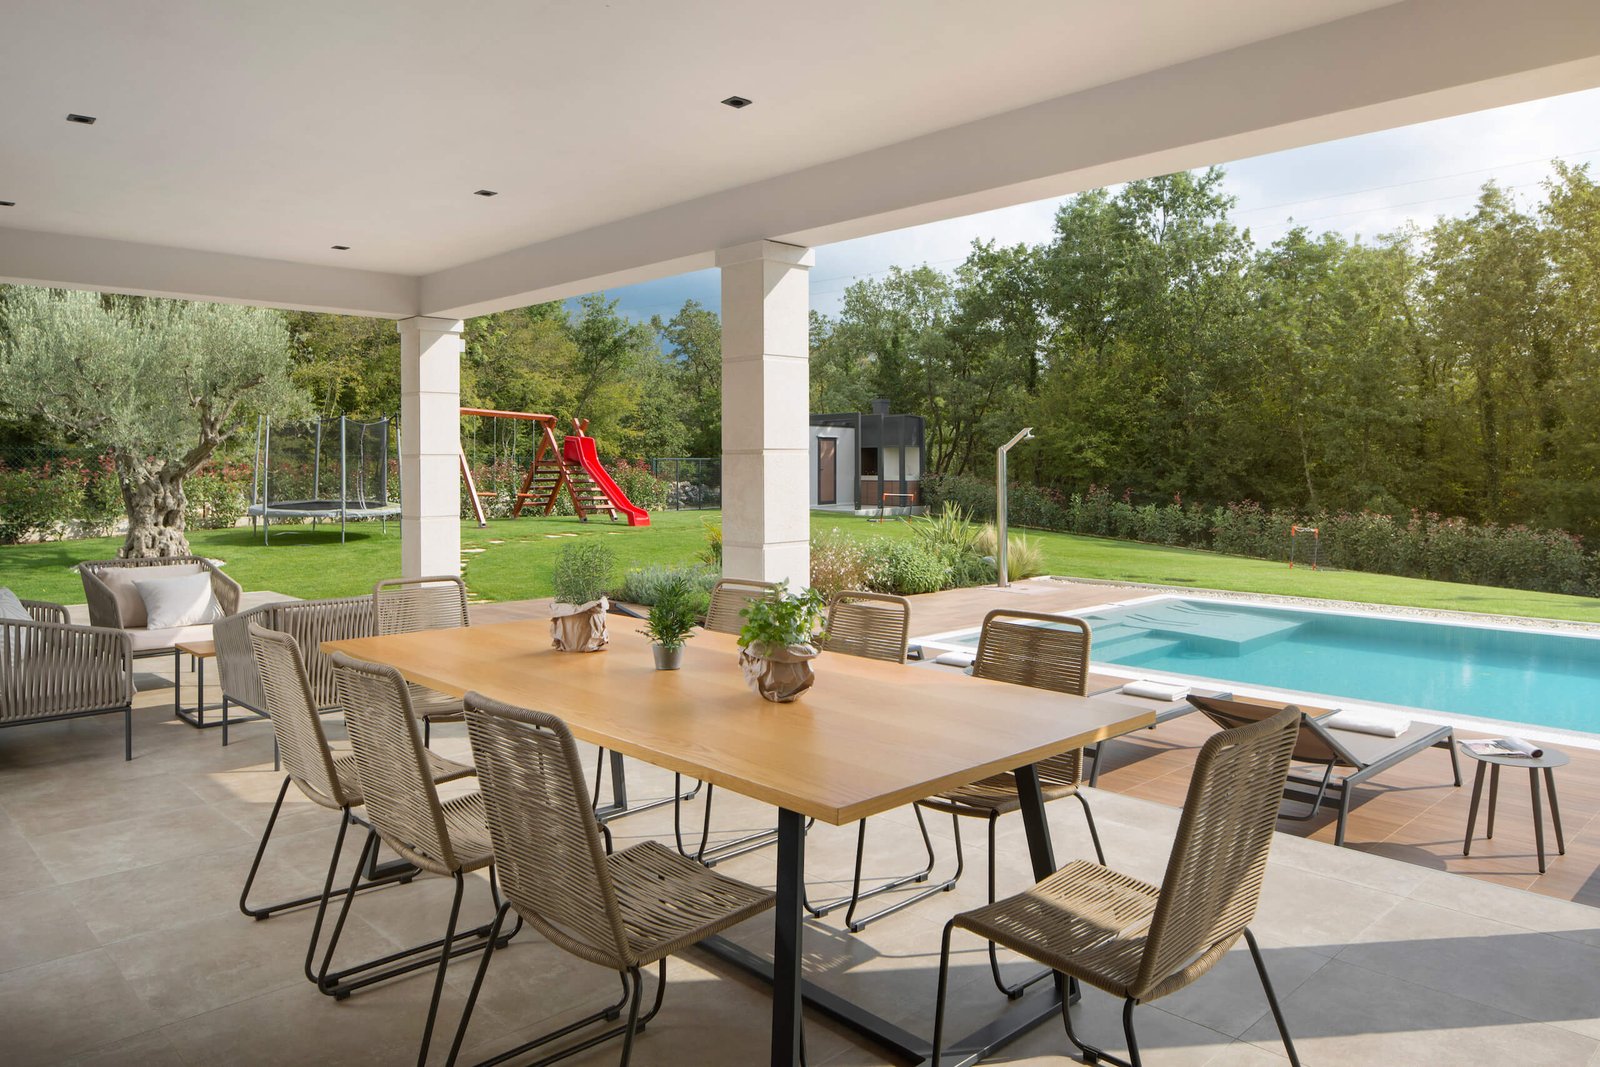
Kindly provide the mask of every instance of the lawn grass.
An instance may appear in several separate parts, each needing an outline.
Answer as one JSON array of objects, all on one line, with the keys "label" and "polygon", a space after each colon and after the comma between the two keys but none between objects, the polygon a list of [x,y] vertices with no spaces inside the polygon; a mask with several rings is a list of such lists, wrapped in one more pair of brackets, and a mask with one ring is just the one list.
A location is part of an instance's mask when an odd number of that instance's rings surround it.
[{"label": "lawn grass", "polygon": [[[1339,571],[1322,571],[1207,552],[1032,530],[1026,535],[1042,549],[1046,572],[1057,575],[1600,623],[1600,599]],[[550,596],[550,573],[557,548],[574,537],[605,537],[614,546],[621,568],[694,561],[706,546],[704,523],[720,521],[719,511],[656,513],[648,529],[559,517],[492,521],[485,530],[463,522],[462,537],[467,581],[476,598],[498,601]],[[195,552],[228,562],[228,572],[247,589],[268,589],[305,598],[365,594],[376,580],[400,573],[399,526],[392,523],[386,536],[371,524],[351,527],[348,543],[339,545],[337,530],[285,527],[267,547],[246,528],[190,533]],[[0,583],[24,597],[70,603],[82,602],[81,581],[71,568],[77,561],[113,557],[121,538],[100,538],[44,544],[0,547]],[[853,516],[817,512],[811,516],[814,533],[836,527],[854,537],[911,537],[905,523],[876,524]]]}]

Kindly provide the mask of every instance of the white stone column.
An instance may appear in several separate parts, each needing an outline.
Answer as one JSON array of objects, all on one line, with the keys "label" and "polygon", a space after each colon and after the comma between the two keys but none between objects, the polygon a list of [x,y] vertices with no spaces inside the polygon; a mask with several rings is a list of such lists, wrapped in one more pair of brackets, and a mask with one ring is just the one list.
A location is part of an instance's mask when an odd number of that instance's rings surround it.
[{"label": "white stone column", "polygon": [[760,241],[718,252],[722,299],[723,575],[771,581],[788,579],[793,590],[809,583],[809,471],[808,448],[809,402],[809,270],[815,258],[810,249],[769,241]]},{"label": "white stone column", "polygon": [[400,447],[402,479],[402,574],[407,577],[460,574],[459,401],[463,322],[451,319],[415,317],[397,321],[401,342],[401,398]]}]

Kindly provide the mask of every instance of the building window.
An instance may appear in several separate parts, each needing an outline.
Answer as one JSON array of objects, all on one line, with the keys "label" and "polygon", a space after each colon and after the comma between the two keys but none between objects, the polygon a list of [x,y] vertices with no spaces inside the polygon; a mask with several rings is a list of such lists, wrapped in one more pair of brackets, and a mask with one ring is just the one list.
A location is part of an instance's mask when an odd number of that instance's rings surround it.
[{"label": "building window", "polygon": [[860,477],[875,477],[879,475],[879,449],[875,447],[863,447],[860,451]]}]

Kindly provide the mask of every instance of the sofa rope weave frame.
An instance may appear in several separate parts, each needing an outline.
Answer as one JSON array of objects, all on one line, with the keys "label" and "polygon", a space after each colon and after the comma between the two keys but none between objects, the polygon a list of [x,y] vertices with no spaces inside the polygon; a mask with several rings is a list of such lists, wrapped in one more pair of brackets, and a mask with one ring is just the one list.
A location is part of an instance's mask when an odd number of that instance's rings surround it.
[{"label": "sofa rope weave frame", "polygon": [[334,653],[333,662],[368,821],[391,848],[432,874],[455,874],[464,869],[456,855],[414,713],[407,684],[398,671],[389,666],[359,661],[342,653]]},{"label": "sofa rope weave frame", "polygon": [[33,621],[61,624],[70,624],[70,613],[65,606],[51,602],[22,599],[21,603]]},{"label": "sofa rope weave frame", "polygon": [[1137,999],[1152,999],[1186,985],[1211,965],[1248,927],[1257,909],[1283,787],[1299,730],[1300,710],[1293,705],[1260,722],[1214,735],[1201,749],[1185,801],[1175,841],[1145,941],[1145,949],[1131,995]]},{"label": "sofa rope weave frame", "polygon": [[829,651],[889,662],[903,663],[906,659],[910,624],[910,602],[903,597],[866,591],[846,590],[836,594],[830,601],[826,625],[824,646]]},{"label": "sofa rope weave frame", "polygon": [[736,635],[743,629],[744,621],[741,612],[752,602],[775,594],[777,587],[776,583],[748,579],[724,578],[718,580],[713,586],[704,626],[705,630]]},{"label": "sofa rope weave frame", "polygon": [[119,629],[21,620],[0,620],[0,724],[8,725],[102,711],[120,710],[131,703],[134,693],[131,645],[128,635]]},{"label": "sofa rope weave frame", "polygon": [[212,592],[226,617],[237,613],[242,592],[241,586],[207,558],[194,556],[85,561],[77,565],[82,579],[91,622],[95,626],[122,628],[124,624],[114,594],[97,573],[102,570],[183,565],[197,566],[210,575]]},{"label": "sofa rope weave frame", "polygon": [[[973,664],[973,676],[1081,696],[1086,695],[1091,649],[1091,631],[1087,623],[1077,618],[1030,611],[995,609],[985,615]],[[1082,779],[1083,751],[1076,750],[1041,760],[1037,765],[1041,783],[1048,786],[1076,787]]]},{"label": "sofa rope weave frame", "polygon": [[574,739],[563,721],[547,713],[525,710],[469,692],[465,701],[467,728],[478,773],[502,894],[537,931],[576,956],[620,972],[638,965],[630,947],[618,897],[607,868],[604,849]]},{"label": "sofa rope weave frame", "polygon": [[290,635],[251,623],[249,633],[254,658],[284,769],[308,797],[324,807],[338,809],[362,803],[361,795],[348,796],[340,780],[304,668],[298,644]]}]

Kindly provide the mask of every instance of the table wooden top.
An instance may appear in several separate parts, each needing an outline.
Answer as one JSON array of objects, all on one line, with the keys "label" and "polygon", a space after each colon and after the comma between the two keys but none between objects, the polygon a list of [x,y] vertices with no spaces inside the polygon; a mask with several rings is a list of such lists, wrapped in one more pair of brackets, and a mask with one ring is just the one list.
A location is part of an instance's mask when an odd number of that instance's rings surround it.
[{"label": "table wooden top", "polygon": [[214,640],[205,640],[183,641],[175,643],[174,648],[178,651],[200,658],[214,658],[216,651]]},{"label": "table wooden top", "polygon": [[1147,704],[1115,698],[1087,698],[837,654],[825,654],[815,661],[817,683],[795,703],[766,702],[744,683],[733,636],[701,631],[687,644],[680,671],[655,671],[648,640],[637,633],[632,620],[613,617],[606,651],[568,654],[551,649],[548,621],[532,620],[326,642],[322,650],[394,666],[410,681],[456,697],[472,690],[505,702],[558,715],[578,738],[837,826],[1154,723],[1154,712]]}]

